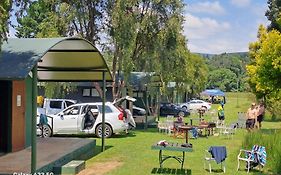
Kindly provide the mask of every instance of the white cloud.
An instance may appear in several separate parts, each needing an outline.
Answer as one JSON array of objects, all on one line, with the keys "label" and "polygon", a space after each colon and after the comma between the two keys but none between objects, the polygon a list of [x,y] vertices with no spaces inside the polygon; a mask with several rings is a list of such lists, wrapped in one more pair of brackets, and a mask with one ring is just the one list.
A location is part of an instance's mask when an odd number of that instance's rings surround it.
[{"label": "white cloud", "polygon": [[184,29],[184,34],[190,39],[201,39],[209,37],[213,35],[215,35],[221,32],[226,31],[230,28],[230,24],[226,22],[219,22],[214,19],[210,18],[201,18],[194,16],[190,14],[186,14],[185,18]]},{"label": "white cloud", "polygon": [[217,37],[216,39],[210,40],[204,42],[203,40],[189,40],[188,44],[188,48],[189,48],[191,52],[198,53],[205,53],[216,54],[236,52],[244,52],[248,51],[248,46],[249,42],[247,41],[241,41],[241,40],[237,38],[233,38]]},{"label": "white cloud", "polygon": [[207,1],[205,2],[201,2],[194,4],[189,5],[191,6],[187,6],[187,11],[189,12],[200,13],[217,14],[224,14],[225,12],[224,8],[222,7],[218,1],[212,2]]},{"label": "white cloud", "polygon": [[250,5],[251,1],[252,0],[231,0],[231,3],[236,6],[239,7],[246,7]]}]

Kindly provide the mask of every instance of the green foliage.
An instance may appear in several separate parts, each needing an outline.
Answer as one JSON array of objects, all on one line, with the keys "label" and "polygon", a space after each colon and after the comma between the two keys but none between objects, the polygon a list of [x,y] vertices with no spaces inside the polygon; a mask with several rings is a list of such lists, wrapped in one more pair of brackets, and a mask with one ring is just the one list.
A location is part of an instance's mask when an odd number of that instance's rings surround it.
[{"label": "green foliage", "polygon": [[77,90],[77,86],[76,83],[71,83],[53,82],[47,82],[49,83],[43,82],[45,83],[41,83],[40,86],[44,87],[45,91],[45,92],[44,96],[48,98],[65,98],[65,96],[69,93]]},{"label": "green foliage", "polygon": [[[113,50],[113,77],[115,77],[115,72],[122,71],[125,73],[125,77],[127,77],[131,71],[138,71],[155,72],[161,76],[163,81],[166,84],[171,81],[177,82],[177,90],[182,91],[187,90],[193,84],[197,89],[201,89],[202,83],[194,79],[194,75],[199,74],[205,74],[200,72],[204,66],[204,61],[198,61],[198,58],[191,58],[189,51],[186,46],[186,38],[182,35],[183,13],[184,4],[178,0],[174,1],[170,0],[162,1],[155,0],[149,1],[133,0],[119,0],[117,1],[110,1],[108,4],[109,27],[108,32],[110,36],[113,47],[109,49]],[[200,65],[198,68],[194,68],[193,64]],[[167,90],[164,85],[162,93]]]},{"label": "green foliage", "polygon": [[266,108],[271,114],[271,119],[274,121],[278,121],[276,120],[280,121],[281,119],[281,110],[280,112],[281,106],[281,94],[280,91],[278,95],[276,94],[271,94],[271,95],[266,101],[267,106],[266,107],[268,108]]},{"label": "green foliage", "polygon": [[[231,80],[226,80],[229,81],[233,81],[229,84],[233,84],[229,87],[227,87],[218,81],[216,81],[209,79],[208,80],[207,88],[213,88],[226,87],[224,88],[226,91],[230,91],[237,90],[237,85],[239,91],[245,91],[249,90],[248,87],[246,69],[246,64],[248,64],[250,60],[247,53],[222,53],[224,54],[214,55],[203,54],[204,57],[207,58],[207,64],[210,71],[208,77],[211,77],[210,78],[214,75],[213,71],[217,72],[217,70],[222,68],[230,70],[232,72],[226,71],[234,75],[235,73],[236,77],[236,78],[232,77]],[[216,84],[211,84],[214,83]]]},{"label": "green foliage", "polygon": [[279,31],[274,30],[267,32],[264,26],[260,26],[258,33],[258,41],[251,43],[249,47],[250,51],[250,54],[252,62],[247,67],[247,71],[249,75],[249,81],[253,92],[257,95],[257,99],[262,97],[268,100],[266,102],[268,107],[268,109],[271,113],[273,117],[280,116],[281,112],[275,109],[277,107],[280,105],[281,97],[281,78],[280,80],[281,74],[281,35]]},{"label": "green foliage", "polygon": [[37,1],[31,2],[26,10],[26,15],[22,16],[19,15],[17,19],[18,23],[16,35],[17,37],[31,38],[38,37],[36,38],[49,37],[59,37],[66,36],[70,33],[69,26],[73,19],[73,15],[70,11],[70,6],[66,3],[58,3],[58,1],[39,0]]},{"label": "green foliage", "polygon": [[265,146],[267,154],[267,162],[266,166],[273,171],[273,173],[277,174],[281,173],[281,152],[280,147],[281,149],[281,141],[280,143],[281,137],[281,131],[279,130],[261,130],[261,131],[250,133],[246,135],[242,147],[246,149],[251,149],[253,145],[258,145]]},{"label": "green foliage", "polygon": [[9,0],[1,0],[0,5],[0,49],[1,47],[1,46],[3,39],[6,39],[6,35],[8,32],[8,23],[9,15],[9,11],[11,7],[11,1]]},{"label": "green foliage", "polygon": [[268,0],[267,2],[268,6],[268,10],[266,11],[265,15],[270,22],[271,22],[269,26],[268,27],[270,30],[275,29],[279,31],[281,31],[281,23],[280,18],[281,12],[280,14],[281,10],[281,0]]},{"label": "green foliage", "polygon": [[[50,1],[48,0],[40,0],[31,2],[26,10],[26,15],[22,16],[18,16],[17,20],[19,24],[16,29],[17,30],[16,37],[32,38],[36,37],[37,38],[60,37],[65,36],[70,32],[68,31],[69,24],[72,19],[72,15],[68,13],[70,8],[69,4],[63,3],[59,3],[55,0]],[[45,96],[49,98],[62,98],[70,91],[75,91],[76,89],[73,83],[68,83],[58,82],[54,83],[47,82],[42,84],[45,90]]]},{"label": "green foliage", "polygon": [[237,88],[237,77],[234,72],[233,72],[229,69],[223,68],[219,68],[221,69],[217,69],[210,72],[209,73],[208,79],[207,88],[218,88],[224,91],[228,91],[227,92],[231,91],[235,91]]}]

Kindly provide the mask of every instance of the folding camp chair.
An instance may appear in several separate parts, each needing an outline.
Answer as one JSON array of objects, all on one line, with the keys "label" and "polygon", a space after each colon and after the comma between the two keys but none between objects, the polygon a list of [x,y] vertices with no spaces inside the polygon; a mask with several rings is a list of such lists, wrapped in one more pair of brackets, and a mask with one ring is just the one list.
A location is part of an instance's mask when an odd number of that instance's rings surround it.
[{"label": "folding camp chair", "polygon": [[266,151],[264,146],[262,146],[254,145],[252,149],[253,150],[247,150],[241,149],[237,157],[238,159],[237,171],[239,170],[240,166],[240,161],[245,161],[246,163],[247,172],[248,174],[250,169],[251,169],[255,166],[259,165],[259,169],[260,171],[262,167],[265,166],[266,160]]},{"label": "folding camp chair", "polygon": [[[225,161],[227,155],[226,154],[226,147],[222,146],[212,146],[208,149],[210,150],[205,150],[204,165],[204,169],[206,169],[206,163],[208,163],[209,169],[210,174],[212,171],[211,162],[216,162],[217,164],[221,164],[221,168],[225,174],[226,170]],[[212,154],[212,149],[216,149],[215,153],[216,152],[220,152],[219,155],[220,153],[225,154],[225,157],[223,157],[219,160],[214,156],[218,156],[216,154]]]}]

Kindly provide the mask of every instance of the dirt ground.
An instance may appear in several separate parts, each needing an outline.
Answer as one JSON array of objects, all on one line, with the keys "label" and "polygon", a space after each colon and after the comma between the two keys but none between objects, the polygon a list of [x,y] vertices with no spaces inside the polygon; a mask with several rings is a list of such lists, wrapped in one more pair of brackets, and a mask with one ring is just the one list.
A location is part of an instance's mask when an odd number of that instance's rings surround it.
[{"label": "dirt ground", "polygon": [[124,162],[120,162],[115,160],[114,161],[98,163],[95,163],[89,166],[85,166],[87,167],[82,171],[79,173],[77,174],[80,175],[103,175],[108,172],[111,171],[116,168],[122,165],[123,163]]}]

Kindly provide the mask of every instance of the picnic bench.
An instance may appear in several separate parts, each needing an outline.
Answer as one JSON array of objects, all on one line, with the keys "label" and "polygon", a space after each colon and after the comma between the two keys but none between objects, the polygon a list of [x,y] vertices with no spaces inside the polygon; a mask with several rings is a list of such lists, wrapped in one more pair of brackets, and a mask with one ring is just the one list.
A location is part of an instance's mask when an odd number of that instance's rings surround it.
[{"label": "picnic bench", "polygon": [[[176,143],[168,143],[168,144],[164,146],[157,144],[151,146],[151,149],[154,150],[159,150],[159,160],[160,168],[162,168],[162,165],[164,161],[170,158],[173,158],[177,160],[181,165],[181,169],[183,169],[184,162],[185,158],[185,152],[191,152],[194,150],[190,147],[186,147],[182,146],[184,144]],[[163,150],[168,151],[173,151],[182,152],[182,156],[168,155],[163,155],[162,152]]]}]

